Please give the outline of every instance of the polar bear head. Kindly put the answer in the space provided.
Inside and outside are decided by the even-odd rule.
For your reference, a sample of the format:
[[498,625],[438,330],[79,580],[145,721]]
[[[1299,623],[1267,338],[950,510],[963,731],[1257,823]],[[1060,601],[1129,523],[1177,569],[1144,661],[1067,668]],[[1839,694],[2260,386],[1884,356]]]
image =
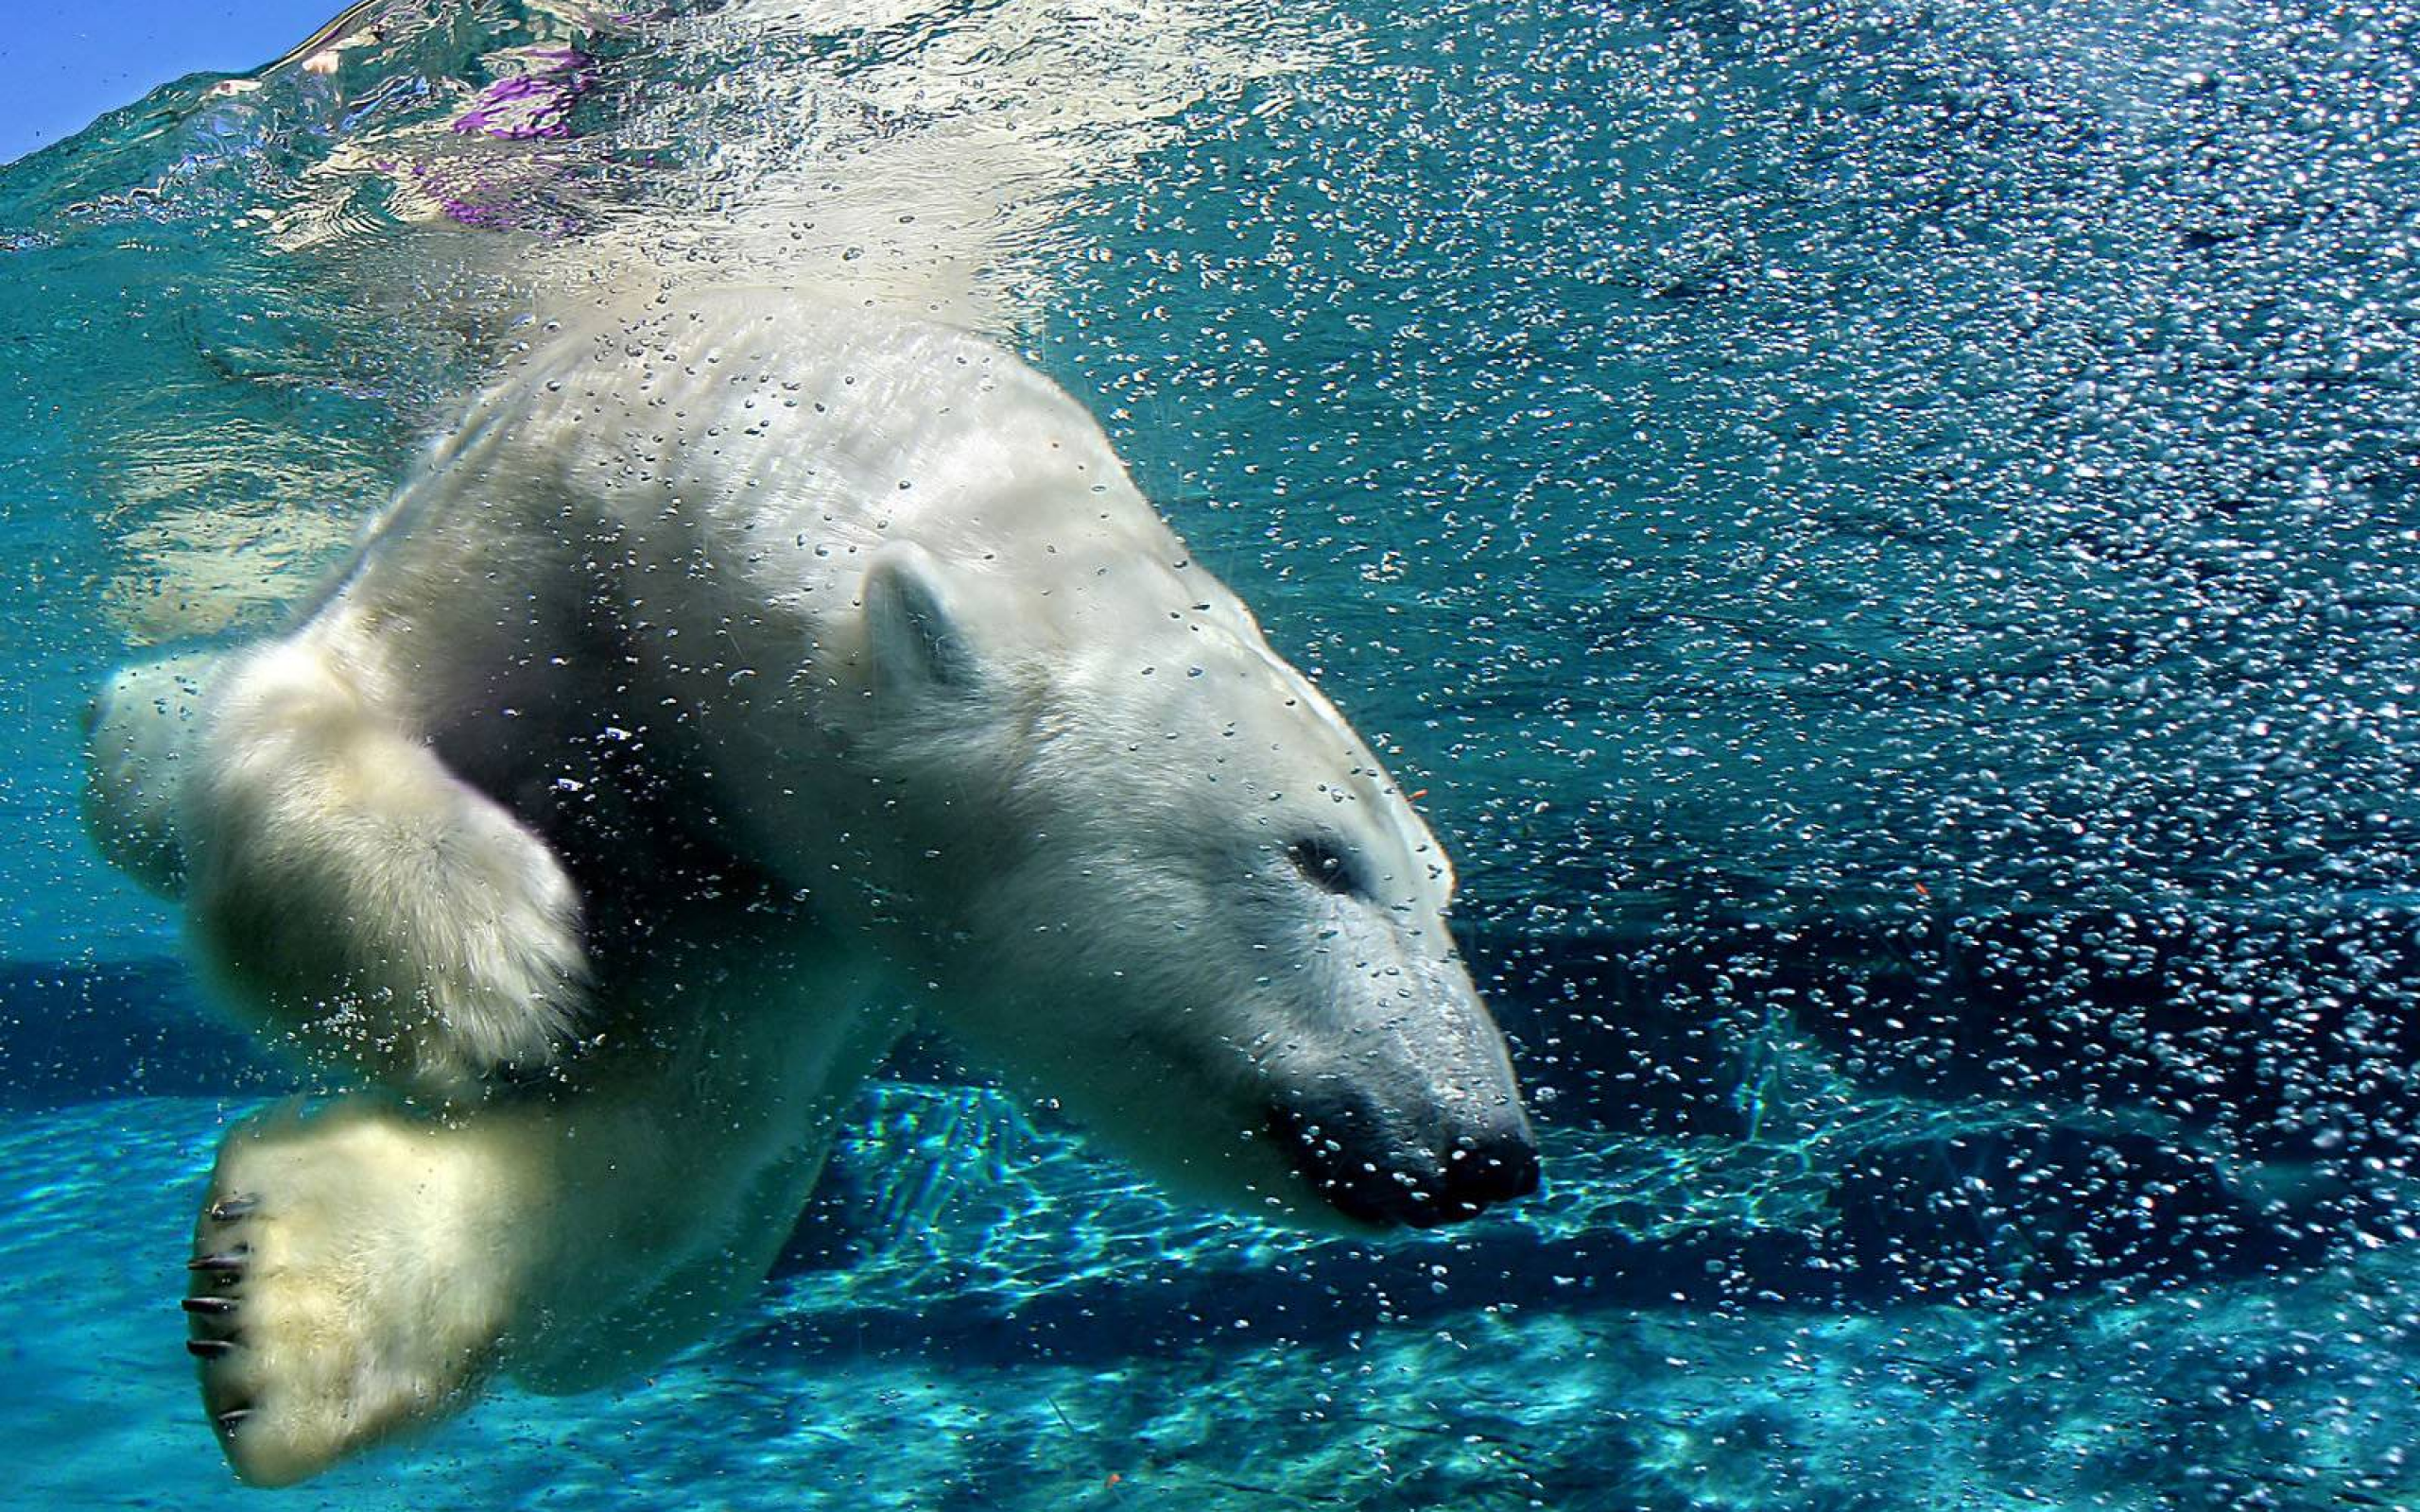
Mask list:
[[1122,559],[1085,576],[1098,589],[1080,615],[1010,574],[893,545],[878,554],[863,584],[866,645],[896,822],[924,865],[910,870],[943,1026],[1170,1186],[1196,1195],[1349,1228],[1448,1222],[1535,1188],[1537,1152],[1500,1033],[1476,992],[1443,921],[1455,877],[1437,841],[1337,710],[1269,646],[1234,595],[1189,563]]

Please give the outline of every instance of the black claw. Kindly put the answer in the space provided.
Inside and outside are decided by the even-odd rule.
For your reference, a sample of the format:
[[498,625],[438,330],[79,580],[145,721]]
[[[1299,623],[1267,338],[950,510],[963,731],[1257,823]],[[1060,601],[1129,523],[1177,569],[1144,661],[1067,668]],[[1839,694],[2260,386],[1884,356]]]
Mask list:
[[251,1408],[237,1408],[219,1414],[214,1419],[220,1432],[231,1434],[245,1420],[251,1415]]
[[205,1254],[189,1261],[186,1268],[190,1271],[240,1271],[246,1263],[241,1249],[234,1251]]
[[193,1297],[182,1299],[181,1307],[189,1314],[214,1315],[223,1314],[234,1312],[239,1304],[233,1298],[211,1297]]
[[238,1194],[222,1199],[211,1205],[206,1211],[206,1214],[212,1221],[230,1222],[250,1215],[258,1206],[258,1198],[246,1194]]
[[230,1341],[216,1339],[188,1339],[184,1345],[188,1352],[198,1358],[209,1359],[222,1356],[232,1351],[234,1347]]

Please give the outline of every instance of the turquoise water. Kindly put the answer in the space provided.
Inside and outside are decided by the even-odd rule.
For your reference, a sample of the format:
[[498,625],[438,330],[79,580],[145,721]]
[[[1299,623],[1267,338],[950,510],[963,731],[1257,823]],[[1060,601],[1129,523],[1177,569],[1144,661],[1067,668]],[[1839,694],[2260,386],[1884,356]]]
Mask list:
[[289,1081],[215,1022],[178,968],[174,919],[112,876],[77,834],[73,713],[96,674],[133,648],[273,625],[461,393],[566,289],[776,270],[944,308],[1025,350],[1102,414],[1150,494],[1384,751],[1457,853],[1463,938],[1537,1100],[1547,1191],[1478,1225],[1379,1246],[1312,1241],[1170,1207],[923,1042],[866,1097],[817,1210],[750,1316],[651,1379],[580,1399],[500,1396],[436,1434],[286,1495],[301,1504],[1575,1507],[2419,1505],[2412,1172],[2420,518],[2414,517],[2420,10],[2223,5],[708,6],[666,10],[430,1],[369,8],[258,77],[179,83],[0,173],[0,525],[21,571],[8,575],[0,1067],[11,1363],[0,1418],[28,1506],[238,1503],[199,1416],[173,1304],[198,1184],[219,1129]]

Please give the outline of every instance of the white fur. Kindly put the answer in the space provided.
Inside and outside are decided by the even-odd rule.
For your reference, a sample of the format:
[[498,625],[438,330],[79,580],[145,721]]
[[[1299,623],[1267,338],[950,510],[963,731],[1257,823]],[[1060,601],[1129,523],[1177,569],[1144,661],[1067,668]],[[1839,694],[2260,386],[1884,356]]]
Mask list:
[[[200,1244],[248,1233],[259,1264],[235,1272],[242,1344],[204,1361],[204,1387],[243,1474],[281,1482],[452,1406],[493,1366],[549,1387],[593,1383],[691,1339],[761,1275],[820,1168],[833,1114],[889,1043],[909,1002],[1180,1188],[1313,1221],[1342,1221],[1272,1130],[1279,1111],[1313,1108],[1359,1166],[1415,1189],[1446,1181],[1490,1129],[1527,1140],[1506,1056],[1442,924],[1452,875],[1438,846],[1358,738],[1145,505],[1097,424],[1048,380],[974,336],[752,290],[620,312],[536,353],[438,449],[346,573],[291,634],[200,671],[202,715],[161,727],[113,695],[95,737],[95,825],[183,890],[199,945],[229,998],[314,1058],[443,1108],[435,1121],[366,1092],[314,1119],[277,1118],[230,1140]],[[1296,865],[1307,836],[1350,858],[1354,888],[1324,890]]]

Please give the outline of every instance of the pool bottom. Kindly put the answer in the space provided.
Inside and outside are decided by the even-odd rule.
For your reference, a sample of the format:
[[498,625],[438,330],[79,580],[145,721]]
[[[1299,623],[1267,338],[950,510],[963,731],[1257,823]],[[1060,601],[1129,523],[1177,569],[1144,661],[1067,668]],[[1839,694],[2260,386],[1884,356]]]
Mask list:
[[[1059,1508],[1115,1505],[1640,1508],[2420,1505],[2420,1477],[2401,1447],[2420,1441],[2413,1252],[2391,1244],[2310,1272],[2003,1306],[1912,1302],[1832,1309],[1706,1295],[1706,1276],[1670,1275],[1672,1303],[1606,1281],[1566,1223],[1611,1175],[1564,1176],[1539,1220],[1365,1249],[1176,1211],[981,1092],[884,1086],[837,1164],[818,1219],[845,1240],[799,1251],[725,1337],[615,1391],[558,1400],[504,1390],[441,1429],[276,1498],[285,1507]],[[17,1446],[13,1507],[170,1506],[192,1512],[262,1503],[229,1480],[199,1416],[176,1307],[191,1204],[220,1130],[251,1105],[159,1097],[17,1113],[0,1143],[9,1175],[0,1223],[12,1389],[0,1397],[0,1441]]]

